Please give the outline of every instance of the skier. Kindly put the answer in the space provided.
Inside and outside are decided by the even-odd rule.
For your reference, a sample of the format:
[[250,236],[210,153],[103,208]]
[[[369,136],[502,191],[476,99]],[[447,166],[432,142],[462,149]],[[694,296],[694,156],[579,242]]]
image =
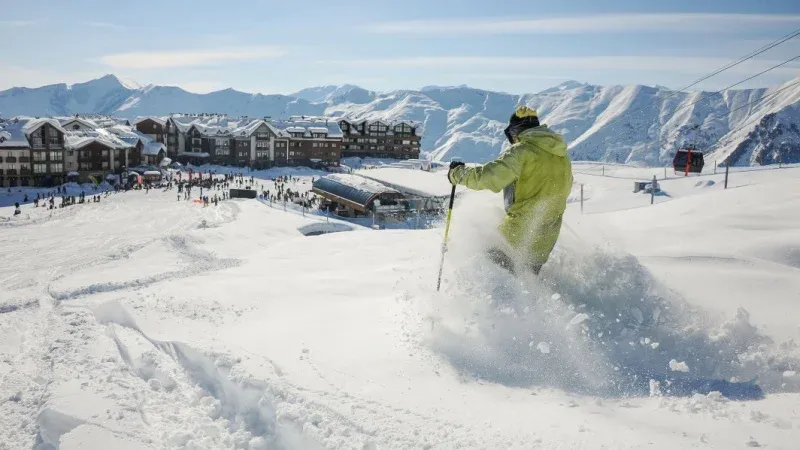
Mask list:
[[519,254],[519,258],[511,258],[508,252],[498,248],[489,249],[489,256],[497,264],[513,273],[517,273],[514,260],[522,260],[525,267],[537,275],[547,260],[558,238],[566,203],[573,181],[570,159],[567,154],[567,147],[562,136],[539,123],[537,111],[521,105],[511,116],[505,134],[511,144],[496,160],[479,167],[466,167],[463,162],[451,162],[448,178],[452,184],[460,184],[475,190],[503,191],[506,216],[499,228],[511,250]]

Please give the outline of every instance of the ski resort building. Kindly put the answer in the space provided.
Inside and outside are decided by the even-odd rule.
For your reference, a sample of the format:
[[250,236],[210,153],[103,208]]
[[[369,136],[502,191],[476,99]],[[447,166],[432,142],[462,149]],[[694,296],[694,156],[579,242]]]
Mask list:
[[312,183],[312,191],[327,200],[323,205],[332,212],[345,217],[371,216],[376,213],[397,212],[409,210],[409,205],[403,194],[383,184],[357,175],[347,174],[332,174],[318,179]]
[[139,133],[146,135],[156,142],[164,144],[167,138],[167,120],[157,117],[138,117],[134,120],[135,128]]
[[0,186],[6,187],[21,186],[47,186],[63,183],[65,179],[65,170],[63,162],[64,146],[64,130],[57,120],[48,118],[19,117],[0,121]]
[[[306,166],[320,168],[338,166],[341,155],[342,132],[335,120],[325,118],[304,116],[293,116],[286,120],[273,121],[268,118],[260,119],[213,114],[174,114],[166,118],[166,154],[181,162],[198,164],[207,163],[264,168],[275,166]],[[139,123],[148,123],[141,119]]]
[[406,120],[391,121],[381,120],[354,120],[343,118],[338,121],[343,134],[342,157],[352,156],[363,157],[404,159],[419,159],[421,137],[418,132],[420,128],[418,123]]

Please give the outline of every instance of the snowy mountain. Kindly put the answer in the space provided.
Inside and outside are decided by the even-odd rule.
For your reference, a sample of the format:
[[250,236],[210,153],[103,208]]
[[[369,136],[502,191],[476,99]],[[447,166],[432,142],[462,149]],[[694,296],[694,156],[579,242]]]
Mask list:
[[352,85],[311,87],[288,95],[249,94],[230,89],[204,94],[191,93],[176,87],[150,85],[141,87],[111,74],[99,79],[72,85],[59,84],[37,88],[14,88],[0,92],[0,112],[4,115],[67,115],[77,113],[113,114],[127,117],[182,112],[211,112],[237,115],[283,117],[295,114],[347,115],[362,118],[402,118],[420,121],[425,129],[421,148],[437,161],[458,157],[467,161],[484,162],[497,156],[507,144],[502,132],[510,114],[517,105],[524,104],[538,109],[542,121],[567,137],[573,159],[656,165],[669,164],[676,148],[692,142],[710,155],[709,159],[724,160],[730,156],[733,163],[743,165],[764,163],[771,161],[800,162],[800,147],[797,127],[800,123],[800,78],[770,89],[731,90],[718,93],[704,92],[676,92],[660,86],[599,86],[570,81],[534,94],[519,95],[475,89],[464,85],[451,87],[427,86],[417,90],[374,92]]

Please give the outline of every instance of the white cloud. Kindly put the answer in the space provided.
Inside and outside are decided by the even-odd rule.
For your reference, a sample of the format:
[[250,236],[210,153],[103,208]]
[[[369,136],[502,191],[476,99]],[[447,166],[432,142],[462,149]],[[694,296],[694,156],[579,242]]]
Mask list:
[[745,27],[761,28],[782,25],[791,25],[800,24],[800,15],[784,14],[779,15],[761,14],[689,13],[668,13],[646,14],[630,13],[626,14],[609,14],[563,17],[551,17],[524,19],[514,18],[461,19],[449,20],[422,20],[387,22],[363,26],[364,30],[375,33],[394,34],[570,34],[663,31],[684,31],[697,33],[736,32]]
[[279,57],[285,54],[285,50],[278,47],[266,46],[264,47],[216,48],[178,51],[144,51],[130,52],[108,55],[101,58],[102,62],[116,69],[142,69],[214,66],[229,62],[270,59]]
[[105,22],[82,21],[82,24],[86,26],[98,28],[111,29],[121,30],[122,29],[126,29],[127,27],[123,25]]

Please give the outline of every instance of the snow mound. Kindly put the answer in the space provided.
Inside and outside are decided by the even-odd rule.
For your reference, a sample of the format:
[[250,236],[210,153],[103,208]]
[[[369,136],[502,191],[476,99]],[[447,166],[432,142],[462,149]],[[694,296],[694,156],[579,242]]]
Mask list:
[[728,398],[762,398],[762,388],[768,391],[799,391],[800,385],[782,376],[786,367],[796,367],[798,363],[750,325],[749,314],[743,309],[734,317],[723,321],[692,307],[655,280],[636,258],[601,246],[587,245],[578,234],[565,229],[555,250],[538,278],[514,278],[482,256],[486,248],[494,243],[489,235],[503,213],[487,214],[483,203],[475,202],[477,209],[471,211],[469,203],[474,196],[466,196],[458,211],[461,227],[454,227],[452,239],[461,243],[452,249],[447,262],[456,266],[445,277],[442,295],[421,302],[435,307],[426,312],[434,325],[426,338],[426,344],[465,375],[509,386],[548,386],[576,393],[606,396],[650,395],[652,380],[658,382],[664,395],[688,395],[718,391]]

